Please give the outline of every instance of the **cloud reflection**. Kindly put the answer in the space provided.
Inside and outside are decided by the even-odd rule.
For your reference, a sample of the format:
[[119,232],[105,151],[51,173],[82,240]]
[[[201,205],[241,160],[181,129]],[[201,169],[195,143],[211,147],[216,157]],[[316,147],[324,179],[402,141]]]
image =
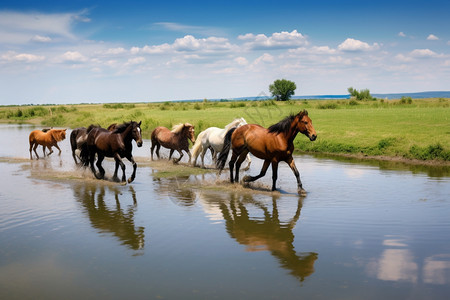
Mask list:
[[[399,281],[408,282],[416,284],[422,280],[423,283],[444,285],[450,283],[450,254],[439,254],[425,257],[422,265],[419,258],[410,250],[406,238],[391,236],[386,236],[386,239],[381,243],[388,248],[383,250],[379,258],[372,259],[367,265],[366,270],[369,276],[373,276],[380,280],[389,281]],[[420,265],[424,267],[420,271]]]

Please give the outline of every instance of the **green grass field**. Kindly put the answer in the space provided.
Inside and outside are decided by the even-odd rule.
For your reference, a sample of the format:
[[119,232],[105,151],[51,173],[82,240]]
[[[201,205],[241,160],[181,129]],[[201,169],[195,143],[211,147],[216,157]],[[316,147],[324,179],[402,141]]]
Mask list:
[[211,126],[223,127],[237,117],[244,117],[248,123],[256,123],[268,127],[290,114],[307,108],[319,138],[314,142],[310,142],[306,137],[299,135],[296,139],[296,149],[300,151],[357,155],[405,157],[422,160],[450,161],[450,99],[441,99],[408,100],[396,100],[359,101],[351,100],[306,100],[282,102],[268,101],[216,102],[208,101],[192,103],[175,103],[171,102],[159,103],[147,103],[91,104],[47,106],[0,106],[0,121],[4,123],[32,123],[36,125],[73,128],[95,124],[105,127],[112,123],[118,123],[131,120],[142,120],[143,138],[149,138],[152,130],[158,126],[170,127],[176,124],[187,122],[194,124],[197,133]]

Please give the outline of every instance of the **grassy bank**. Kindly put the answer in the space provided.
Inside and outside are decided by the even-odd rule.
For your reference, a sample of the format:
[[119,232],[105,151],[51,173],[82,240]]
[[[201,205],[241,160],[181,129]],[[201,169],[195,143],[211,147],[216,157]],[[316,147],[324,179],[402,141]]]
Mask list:
[[31,123],[41,126],[67,127],[74,128],[91,124],[98,124],[105,127],[112,123],[134,120],[141,120],[144,137],[149,138],[152,130],[158,126],[170,127],[180,122],[189,122],[195,125],[197,133],[211,126],[223,127],[237,117],[244,117],[248,123],[257,123],[266,127],[277,122],[290,113],[295,113],[303,109],[307,109],[318,134],[318,138],[314,143],[299,135],[296,139],[296,148],[302,151],[357,155],[401,157],[427,161],[431,160],[446,162],[450,162],[450,99],[439,99],[372,101],[366,102],[351,100],[307,100],[283,102],[269,101],[217,102],[206,101],[198,103],[170,103],[98,104],[46,106],[0,106],[0,121],[4,123]]

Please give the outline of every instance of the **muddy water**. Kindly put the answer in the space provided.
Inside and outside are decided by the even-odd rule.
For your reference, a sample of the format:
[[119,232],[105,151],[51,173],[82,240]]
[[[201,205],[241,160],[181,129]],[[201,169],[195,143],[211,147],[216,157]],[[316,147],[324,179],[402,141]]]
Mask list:
[[[413,167],[402,165],[359,163],[306,156],[295,157],[308,195],[304,198],[297,197],[295,179],[287,165],[280,165],[278,186],[281,192],[268,192],[271,184],[270,171],[266,177],[247,188],[227,184],[228,173],[218,178],[216,172],[187,176],[158,176],[165,163],[149,163],[149,140],[144,140],[144,147],[136,150],[139,165],[135,182],[129,185],[95,180],[91,173],[74,167],[68,139],[61,143],[62,155],[34,161],[29,160],[27,139],[31,126],[0,125],[0,298],[39,299],[122,298],[203,299],[437,299],[447,299],[450,290],[450,180],[448,168]],[[261,163],[254,158],[249,174],[258,173]],[[113,162],[105,161],[106,176],[112,174]],[[128,177],[132,167],[126,161]]]

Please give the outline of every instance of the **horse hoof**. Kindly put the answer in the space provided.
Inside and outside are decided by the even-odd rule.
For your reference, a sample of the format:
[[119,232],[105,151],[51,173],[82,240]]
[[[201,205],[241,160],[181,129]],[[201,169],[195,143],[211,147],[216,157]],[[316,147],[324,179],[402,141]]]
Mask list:
[[134,181],[134,178],[129,177],[131,178],[128,179],[128,183],[130,183]]
[[251,176],[247,175],[243,177],[242,181],[245,182],[249,182],[251,180]]
[[298,194],[301,196],[306,196],[307,194],[306,190],[304,190],[303,188],[298,190]]

